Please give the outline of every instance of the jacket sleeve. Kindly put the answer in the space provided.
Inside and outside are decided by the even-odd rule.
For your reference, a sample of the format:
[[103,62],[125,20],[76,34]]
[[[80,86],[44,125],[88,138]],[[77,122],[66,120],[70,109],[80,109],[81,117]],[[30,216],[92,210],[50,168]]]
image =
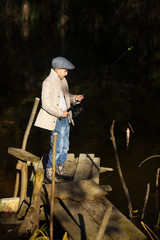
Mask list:
[[74,95],[70,93],[69,94],[70,98],[70,102],[72,105],[75,101],[75,97],[78,95]]
[[56,117],[61,117],[63,113],[63,112],[59,107],[60,96],[57,97],[57,100],[54,96],[54,102],[53,99],[53,89],[51,89],[51,87],[49,83],[50,82],[44,81],[42,85],[42,97],[41,95],[42,103],[42,108],[47,112],[52,115]]

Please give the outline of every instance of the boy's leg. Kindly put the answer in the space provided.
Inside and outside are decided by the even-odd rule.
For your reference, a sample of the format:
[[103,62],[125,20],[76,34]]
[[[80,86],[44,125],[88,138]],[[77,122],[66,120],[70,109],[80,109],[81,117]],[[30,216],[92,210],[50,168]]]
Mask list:
[[49,157],[48,162],[46,166],[48,168],[52,168],[52,160],[53,142],[53,137],[54,133],[57,133],[57,138],[56,155],[56,166],[60,164],[62,164],[66,161],[67,155],[69,148],[69,136],[70,128],[68,120],[68,116],[67,118],[62,118],[61,121],[58,117],[55,130],[51,132],[50,141],[50,145],[51,147],[49,153]]

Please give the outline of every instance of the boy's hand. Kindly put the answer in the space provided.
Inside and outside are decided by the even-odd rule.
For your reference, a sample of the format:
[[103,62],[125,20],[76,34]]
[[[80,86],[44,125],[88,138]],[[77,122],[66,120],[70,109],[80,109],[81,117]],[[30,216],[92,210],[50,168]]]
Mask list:
[[82,95],[77,95],[75,98],[75,100],[81,102],[84,98],[84,96]]
[[65,111],[63,111],[62,118],[64,118],[68,116],[69,112]]

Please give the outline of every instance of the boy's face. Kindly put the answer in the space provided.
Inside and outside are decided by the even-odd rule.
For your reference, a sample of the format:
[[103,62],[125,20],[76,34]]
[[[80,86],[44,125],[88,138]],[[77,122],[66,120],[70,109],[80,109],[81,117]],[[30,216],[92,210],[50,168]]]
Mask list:
[[66,69],[55,69],[55,71],[60,79],[61,79],[68,75],[68,70]]

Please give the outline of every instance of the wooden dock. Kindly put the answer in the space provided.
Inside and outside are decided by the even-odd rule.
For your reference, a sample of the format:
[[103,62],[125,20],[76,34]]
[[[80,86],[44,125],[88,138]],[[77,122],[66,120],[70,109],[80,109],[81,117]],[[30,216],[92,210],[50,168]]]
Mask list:
[[[112,240],[142,240],[147,239],[145,235],[128,219],[107,199],[108,192],[112,190],[110,186],[103,186],[99,185],[99,176],[101,172],[114,170],[110,168],[105,168],[100,166],[100,158],[96,158],[94,154],[80,154],[77,159],[74,154],[68,154],[65,166],[69,173],[74,175],[74,179],[69,181],[60,180],[55,185],[54,216],[63,228],[73,240]],[[38,212],[33,211],[32,220],[37,218],[37,214],[39,219],[49,219],[50,210],[51,188],[51,184],[47,184],[43,182],[41,186],[41,190],[39,193],[40,202],[38,206],[39,210]],[[9,148],[9,153],[22,160],[28,162],[29,165],[32,161],[33,169],[30,179],[30,187],[35,185],[35,173],[43,169],[44,165],[43,157],[41,160],[26,151],[19,149]],[[24,218],[23,222],[20,228],[26,231],[30,229],[32,234],[37,225],[31,227],[28,223],[30,211],[32,205],[34,205],[34,198],[33,200],[34,189],[32,195],[27,195],[20,207],[18,213],[19,218]]]
[[[73,182],[62,182],[56,184],[55,197],[56,197],[55,202],[54,215],[65,230],[73,240],[83,240],[87,239],[89,240],[93,240],[97,239],[101,225],[102,225],[102,219],[105,223],[105,213],[109,214],[108,220],[108,224],[106,224],[104,234],[102,239],[105,240],[117,239],[118,240],[142,240],[146,238],[142,232],[130,221],[117,209],[113,205],[106,197],[111,188],[110,186],[99,186],[100,158],[95,158],[94,154],[80,154],[80,155],[77,161],[77,166]],[[44,204],[50,202],[50,198],[51,186],[46,184],[43,189],[41,194],[41,198]],[[73,162],[68,160],[71,158],[69,157],[65,165],[68,165],[68,169],[72,169]]]
[[[141,232],[138,228],[136,228],[134,224],[130,221],[108,201],[106,197],[102,196],[97,196],[95,195],[94,200],[88,200],[85,195],[83,201],[82,199],[78,201],[73,199],[62,199],[56,196],[55,203],[54,214],[57,219],[62,226],[68,233],[71,239],[79,240],[86,239],[95,240],[98,234],[104,216],[107,209],[111,207],[111,210],[108,223],[105,229],[103,239],[108,240],[114,239],[121,240],[136,240],[147,239]],[[50,195],[44,195],[44,193],[40,196],[43,200],[44,204],[50,201]],[[50,193],[50,189],[46,185],[47,193]],[[77,184],[75,182],[75,189]],[[88,184],[86,180],[86,185]]]

